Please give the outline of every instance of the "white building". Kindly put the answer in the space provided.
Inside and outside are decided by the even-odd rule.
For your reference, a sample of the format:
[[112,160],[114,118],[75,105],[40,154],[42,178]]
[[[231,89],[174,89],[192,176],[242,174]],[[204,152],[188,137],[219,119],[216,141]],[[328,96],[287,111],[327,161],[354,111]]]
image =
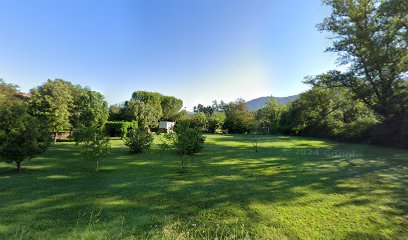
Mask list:
[[160,121],[159,124],[159,131],[163,131],[169,133],[169,132],[173,132],[173,129],[175,125],[175,122],[165,121]]

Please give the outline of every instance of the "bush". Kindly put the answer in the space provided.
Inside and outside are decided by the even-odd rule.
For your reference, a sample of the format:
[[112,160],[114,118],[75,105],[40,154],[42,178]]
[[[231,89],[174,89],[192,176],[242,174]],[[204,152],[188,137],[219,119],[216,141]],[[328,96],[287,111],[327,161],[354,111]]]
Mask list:
[[224,129],[228,131],[228,133],[247,133],[253,128],[254,122],[254,114],[251,112],[249,112],[245,103],[243,100],[237,100],[236,102],[232,103],[229,104],[228,108],[229,109],[225,112],[226,116],[224,124]]
[[22,162],[46,151],[51,141],[49,128],[44,122],[30,115],[27,110],[26,106],[17,104],[12,106],[0,106],[0,162],[15,163],[17,167],[17,170],[20,170]]
[[137,126],[136,122],[118,121],[110,121],[105,124],[105,130],[107,134],[111,137],[119,137],[123,138],[127,133],[129,128],[137,128]]
[[124,138],[125,145],[127,145],[132,153],[141,153],[149,149],[150,149],[154,139],[152,135],[145,130],[138,129],[136,128],[131,128],[133,129],[129,129],[129,130]]
[[200,130],[192,128],[186,127],[179,127],[176,132],[174,141],[174,145],[178,153],[184,155],[192,155],[192,154],[201,152],[204,147],[205,138],[202,134]]
[[225,113],[221,112],[215,112],[209,117],[208,122],[208,131],[212,133],[217,133],[217,131],[221,131],[225,121],[226,117]]

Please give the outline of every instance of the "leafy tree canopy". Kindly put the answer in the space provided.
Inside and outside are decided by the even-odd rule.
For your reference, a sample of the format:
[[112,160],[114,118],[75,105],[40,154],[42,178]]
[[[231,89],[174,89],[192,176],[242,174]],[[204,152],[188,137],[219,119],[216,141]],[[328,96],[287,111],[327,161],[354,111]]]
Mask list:
[[407,32],[408,20],[407,16],[408,8],[406,1],[398,0],[324,0],[323,2],[332,8],[331,15],[324,20],[318,27],[320,31],[329,31],[334,37],[333,46],[327,50],[338,53],[339,64],[347,64],[350,68],[345,72],[332,71],[325,74],[307,79],[306,82],[313,84],[319,84],[330,87],[343,86],[352,91],[358,99],[363,101],[386,121],[392,121],[406,113],[408,106],[407,76],[408,66],[408,37]]
[[72,114],[70,110],[73,108],[74,99],[73,96],[73,90],[74,86],[69,82],[59,79],[53,80],[55,81],[50,80],[38,87],[31,90],[32,96],[30,102],[30,109],[34,115],[43,118],[47,121],[53,132],[55,132],[55,137],[54,139],[56,142],[57,138],[58,132],[71,127],[70,119]]

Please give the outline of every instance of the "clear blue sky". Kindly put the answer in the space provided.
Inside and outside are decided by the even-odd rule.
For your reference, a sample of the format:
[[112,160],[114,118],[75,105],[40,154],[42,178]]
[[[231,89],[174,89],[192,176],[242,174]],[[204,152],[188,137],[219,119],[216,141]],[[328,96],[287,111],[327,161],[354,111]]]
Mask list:
[[315,27],[330,11],[317,0],[276,1],[272,0],[114,0],[109,1],[95,0],[0,0],[0,78],[19,85],[24,92],[49,79],[59,78],[103,92],[110,104],[128,100],[134,90],[148,90],[176,96],[182,99],[188,109],[199,102],[209,104],[214,99],[232,100],[241,97],[247,100],[267,95],[284,96],[297,94],[309,88],[302,84],[303,76],[318,74],[336,67],[334,54],[323,52],[330,43],[326,34],[319,33]]

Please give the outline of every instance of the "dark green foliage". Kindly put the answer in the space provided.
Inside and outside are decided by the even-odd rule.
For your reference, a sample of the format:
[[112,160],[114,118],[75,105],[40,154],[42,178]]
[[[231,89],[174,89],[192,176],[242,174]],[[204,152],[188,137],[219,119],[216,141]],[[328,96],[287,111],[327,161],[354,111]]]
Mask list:
[[9,163],[15,162],[19,171],[23,161],[31,158],[45,151],[51,142],[50,131],[45,123],[29,114],[25,106],[17,105],[6,108],[0,107],[0,160]]
[[205,106],[202,104],[198,104],[198,105],[193,107],[193,108],[194,113],[203,113],[208,117],[212,115],[217,112],[222,112],[226,111],[227,107],[227,104],[226,104],[221,100],[219,104],[215,99],[212,104],[213,105]]
[[131,128],[133,129],[129,129],[129,130],[124,138],[124,141],[125,145],[129,147],[130,152],[135,153],[140,153],[145,152],[145,151],[150,149],[153,142],[154,138],[152,134],[147,132],[147,130],[144,130],[136,128]]
[[333,71],[307,79],[307,83],[329,87],[343,86],[353,92],[355,97],[361,100],[373,111],[380,122],[373,130],[373,141],[391,146],[408,147],[408,138],[406,127],[408,120],[408,86],[407,81],[408,63],[407,59],[408,53],[408,45],[407,30],[408,20],[407,16],[408,8],[406,1],[396,0],[381,1],[377,0],[354,1],[334,0],[325,0],[324,3],[332,8],[331,15],[324,20],[319,26],[320,31],[328,31],[335,40],[328,50],[338,53],[340,63],[350,65],[349,69],[345,72]]
[[109,121],[123,121],[128,122],[132,121],[132,116],[129,110],[128,106],[129,102],[127,100],[126,102],[118,104],[111,105],[109,108]]
[[179,111],[180,111],[183,105],[183,101],[180,99],[176,98],[172,96],[167,96],[161,95],[160,99],[161,101],[162,115],[161,120],[171,121],[175,121],[177,119]]
[[104,96],[101,93],[89,90],[82,93],[77,104],[78,119],[76,123],[76,128],[84,126],[89,127],[99,128],[103,128],[109,116],[108,107],[107,101],[106,101]]
[[74,100],[73,95],[73,90],[74,86],[69,82],[65,81],[61,79],[55,79],[54,81],[50,80],[38,87],[32,90],[32,96],[30,100],[30,110],[35,116],[40,117],[46,120],[51,128],[51,130],[55,133],[54,142],[56,142],[58,134],[60,131],[69,129],[72,126],[70,120],[71,119]]
[[27,97],[18,91],[18,86],[11,84],[6,83],[3,79],[0,79],[0,106],[4,107],[13,105],[20,104],[27,101]]
[[132,115],[132,120],[136,121],[139,127],[143,129],[149,129],[157,127],[159,119],[162,117],[161,94],[155,92],[137,91],[132,94],[132,97],[128,104],[129,111]]
[[202,112],[198,112],[200,113],[197,113],[189,115],[189,119],[190,125],[189,125],[190,127],[198,130],[204,132],[202,131],[206,131],[207,127],[207,116]]
[[282,127],[288,133],[296,135],[301,135],[325,137],[333,138],[343,140],[354,140],[352,141],[363,140],[366,136],[367,132],[376,122],[374,115],[363,103],[357,100],[353,100],[352,94],[344,88],[331,89],[319,87],[314,88],[300,95],[300,97],[289,105],[288,112],[283,115],[281,122]]
[[177,128],[176,131],[174,139],[174,145],[177,152],[182,155],[190,155],[201,152],[202,151],[204,147],[205,138],[199,129],[192,128],[187,125],[182,125]]
[[254,126],[254,117],[253,113],[249,112],[245,104],[245,100],[239,99],[238,100],[229,104],[227,109],[225,113],[226,117],[224,125],[224,129],[228,131],[228,133],[248,133]]
[[74,138],[77,144],[82,147],[84,154],[87,158],[96,162],[96,171],[99,171],[99,161],[103,158],[110,152],[110,144],[109,137],[106,135],[104,126],[108,118],[108,105],[103,95],[94,91],[88,90],[80,96],[77,108],[79,112],[78,118],[74,130]]
[[137,91],[132,94],[131,100],[122,103],[109,106],[109,121],[137,121],[139,126],[150,128],[156,128],[158,120],[174,121],[179,118],[179,113],[183,105],[183,101],[182,100],[172,96],[166,96],[156,92],[141,91]]
[[255,119],[258,130],[259,129],[265,128],[269,129],[269,133],[274,133],[274,134],[278,133],[281,129],[280,125],[282,116],[284,115],[287,110],[287,109],[286,105],[277,103],[276,99],[272,97],[271,97],[266,107],[263,108],[258,110],[255,115]]
[[208,132],[215,133],[222,131],[222,127],[224,126],[224,121],[225,123],[226,116],[224,112],[214,112],[209,118],[208,116],[207,124],[207,128]]
[[195,113],[203,113],[207,116],[208,116],[212,115],[215,111],[216,109],[212,106],[205,106],[201,104],[197,104],[199,105],[193,107],[194,114]]
[[181,127],[187,127],[196,129],[199,131],[203,132],[207,130],[207,118],[205,114],[201,112],[200,113],[188,114],[177,120],[174,130],[176,130]]
[[0,82],[0,99],[2,103],[0,106],[0,160],[9,163],[16,163],[17,169],[20,170],[21,164],[23,161],[31,158],[45,151],[51,141],[49,129],[45,122],[29,114],[26,103],[21,98],[15,86]]
[[123,138],[126,134],[127,133],[129,128],[136,128],[138,127],[136,122],[115,121],[108,121],[105,125],[105,130],[108,135],[112,137],[119,137]]

